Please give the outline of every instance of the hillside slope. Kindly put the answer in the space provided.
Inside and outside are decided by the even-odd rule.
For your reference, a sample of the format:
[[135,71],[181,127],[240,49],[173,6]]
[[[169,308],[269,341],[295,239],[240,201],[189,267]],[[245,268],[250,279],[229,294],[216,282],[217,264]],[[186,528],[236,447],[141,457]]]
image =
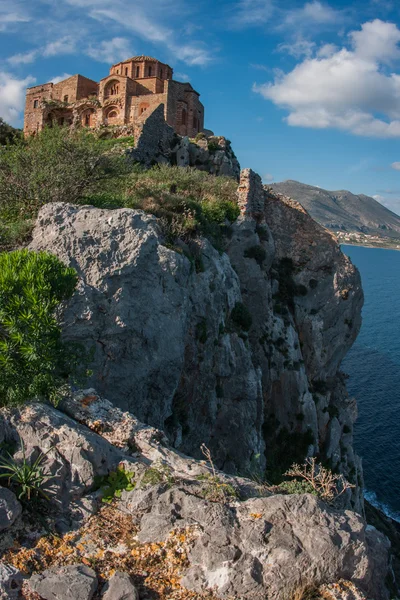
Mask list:
[[[271,187],[274,191],[291,197],[300,203],[318,223],[338,234],[341,241],[359,241],[374,242],[374,237],[390,245],[400,242],[400,217],[372,198],[363,194],[357,195],[345,190],[330,191],[292,180],[288,180],[280,183],[272,184]],[[346,235],[355,232],[360,235],[353,236]]]

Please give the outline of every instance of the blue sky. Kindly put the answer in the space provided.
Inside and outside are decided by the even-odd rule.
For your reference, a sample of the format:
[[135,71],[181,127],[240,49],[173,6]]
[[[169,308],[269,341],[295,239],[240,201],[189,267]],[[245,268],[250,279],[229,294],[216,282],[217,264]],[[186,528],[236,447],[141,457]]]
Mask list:
[[176,79],[189,80],[200,93],[206,109],[206,127],[230,139],[243,167],[251,167],[262,175],[265,181],[292,179],[333,190],[344,189],[373,196],[400,215],[400,0],[311,1],[288,0],[47,0],[0,0],[0,116],[15,125],[21,125],[25,89],[27,85],[60,79],[78,72],[96,80],[106,76],[110,64],[136,54],[149,54],[174,67]]

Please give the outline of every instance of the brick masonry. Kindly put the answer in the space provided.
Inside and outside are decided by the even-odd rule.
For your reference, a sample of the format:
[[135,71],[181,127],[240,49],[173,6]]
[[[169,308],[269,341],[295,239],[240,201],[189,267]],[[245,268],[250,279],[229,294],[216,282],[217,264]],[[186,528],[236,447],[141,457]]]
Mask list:
[[159,105],[164,105],[164,116],[167,123],[180,135],[193,137],[204,129],[204,108],[199,99],[199,93],[194,90],[190,83],[182,83],[172,79],[173,73],[172,68],[156,59],[145,56],[136,56],[112,66],[108,76],[97,82],[80,75],[75,75],[56,84],[50,83],[28,88],[26,95],[24,126],[24,135],[33,135],[54,122],[61,124],[78,124],[93,128],[103,125],[135,125],[143,120],[144,113],[151,114]]

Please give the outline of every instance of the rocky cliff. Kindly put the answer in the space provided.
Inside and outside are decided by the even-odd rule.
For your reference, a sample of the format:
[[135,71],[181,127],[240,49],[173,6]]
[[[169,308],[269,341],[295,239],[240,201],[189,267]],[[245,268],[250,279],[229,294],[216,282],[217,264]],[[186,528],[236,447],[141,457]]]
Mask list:
[[[63,310],[63,339],[83,344],[91,355],[90,389],[71,392],[58,407],[34,403],[0,411],[0,444],[17,445],[16,459],[46,452],[47,490],[52,508],[45,516],[46,526],[61,537],[44,539],[42,525],[28,521],[12,491],[0,487],[0,528],[4,533],[1,541],[0,592],[6,598],[44,599],[94,598],[189,599],[304,600],[309,597],[344,600],[389,599],[385,579],[389,572],[389,541],[363,519],[362,468],[351,444],[357,405],[348,395],[340,363],[359,332],[363,296],[358,272],[327,230],[315,223],[299,203],[263,188],[260,177],[248,168],[241,173],[237,196],[241,216],[225,228],[223,244],[216,249],[208,239],[199,236],[172,244],[164,236],[162,223],[150,213],[126,208],[110,210],[56,203],[45,205],[39,213],[29,249],[49,251],[77,270],[80,283]],[[314,456],[327,467],[343,474],[351,485],[333,506],[308,493],[290,494],[276,485],[290,465]]]
[[224,253],[216,250],[206,238],[195,242],[196,262],[190,261],[180,248],[167,247],[156,218],[141,211],[122,209],[110,211],[62,204],[46,205],[40,212],[30,249],[54,252],[63,262],[76,268],[80,278],[79,288],[65,311],[65,338],[83,343],[94,352],[92,385],[102,394],[143,421],[165,431],[176,448],[200,458],[200,445],[206,442],[218,467],[228,472],[244,474],[250,470],[267,471],[271,479],[307,455],[318,455],[332,467],[340,470],[356,485],[351,504],[361,511],[360,486],[363,476],[352,446],[352,428],[356,413],[354,401],[348,398],[339,363],[359,332],[362,292],[358,272],[327,232],[313,221],[298,203],[284,201],[263,189],[259,176],[246,169],[241,175],[238,196],[242,214],[232,226]]

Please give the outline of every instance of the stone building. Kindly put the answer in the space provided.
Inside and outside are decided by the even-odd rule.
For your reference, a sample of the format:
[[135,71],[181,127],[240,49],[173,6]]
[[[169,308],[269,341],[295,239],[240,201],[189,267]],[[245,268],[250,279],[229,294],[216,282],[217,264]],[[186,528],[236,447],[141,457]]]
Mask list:
[[170,66],[148,56],[136,56],[111,66],[109,75],[98,83],[81,75],[75,75],[57,83],[48,83],[27,89],[24,123],[24,135],[32,135],[54,122],[61,124],[80,124],[92,128],[104,125],[139,125],[154,109],[163,104],[166,122],[179,134],[192,137],[204,130],[204,108],[199,99],[199,93],[194,90],[190,83],[183,83],[173,80],[173,71]]

